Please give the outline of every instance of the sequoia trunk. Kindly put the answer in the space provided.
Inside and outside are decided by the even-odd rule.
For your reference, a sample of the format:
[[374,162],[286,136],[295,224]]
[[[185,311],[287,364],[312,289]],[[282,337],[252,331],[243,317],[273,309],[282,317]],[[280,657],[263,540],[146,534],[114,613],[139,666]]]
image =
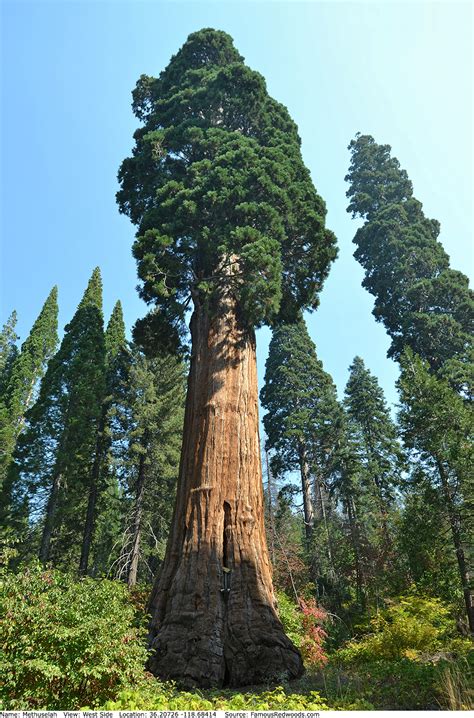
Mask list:
[[226,292],[212,314],[204,307],[196,305],[191,324],[193,350],[189,375],[179,481],[175,510],[163,568],[150,599],[149,610],[151,614],[150,646],[154,649],[147,666],[157,676],[174,679],[188,685],[215,686],[259,683],[284,676],[297,677],[304,671],[300,654],[285,634],[276,613],[270,565],[265,537],[262,478],[258,426],[258,400],[254,333],[240,322],[235,301]]

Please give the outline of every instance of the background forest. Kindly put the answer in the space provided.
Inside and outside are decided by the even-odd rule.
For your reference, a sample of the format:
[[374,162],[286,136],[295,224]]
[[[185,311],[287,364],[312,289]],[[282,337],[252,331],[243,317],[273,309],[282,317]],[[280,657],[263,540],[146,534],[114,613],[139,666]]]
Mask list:
[[[349,212],[354,219],[354,257],[364,272],[362,286],[374,299],[373,315],[389,336],[388,356],[399,366],[396,413],[391,411],[379,381],[362,356],[353,357],[340,393],[309,332],[310,314],[274,315],[261,393],[266,531],[280,616],[287,633],[302,653],[308,674],[297,682],[245,689],[185,692],[144,674],[147,595],[163,561],[176,491],[189,357],[186,334],[177,338],[155,323],[153,336],[162,335],[159,352],[145,321],[137,321],[133,340],[128,339],[121,301],[104,317],[101,270],[96,267],[62,334],[58,335],[58,290],[53,286],[23,342],[18,341],[16,312],[9,316],[0,335],[0,377],[2,612],[8,619],[2,631],[2,708],[137,708],[322,709],[472,708],[474,479],[472,473],[472,297],[466,275],[452,267],[439,238],[440,223],[428,217],[409,177],[388,146],[366,134],[356,134],[347,149],[345,178]],[[165,305],[169,295],[166,283],[153,289]],[[126,185],[118,204],[128,215]],[[252,306],[252,293],[243,300]]]

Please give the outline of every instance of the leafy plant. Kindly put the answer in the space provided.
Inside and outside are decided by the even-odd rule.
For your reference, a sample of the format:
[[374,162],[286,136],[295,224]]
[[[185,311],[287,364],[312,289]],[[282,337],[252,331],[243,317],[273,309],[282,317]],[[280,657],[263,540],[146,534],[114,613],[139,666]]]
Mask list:
[[306,666],[321,667],[329,660],[324,650],[324,644],[327,634],[322,625],[327,619],[327,614],[322,608],[318,607],[314,598],[300,599],[298,604],[293,603],[285,593],[278,593],[279,615],[287,635],[300,650]]
[[204,691],[187,692],[179,690],[173,682],[164,683],[150,678],[144,681],[140,689],[122,691],[114,700],[107,701],[101,708],[108,710],[234,710],[242,711],[257,710],[324,710],[328,707],[317,691],[311,691],[305,695],[288,692],[280,686],[271,690],[265,689],[260,692]]
[[146,656],[139,619],[130,601],[126,587],[116,581],[89,579],[78,581],[69,575],[53,570],[44,570],[38,565],[33,565],[16,575],[5,570],[0,577],[0,614],[5,617],[0,629],[0,708],[9,710],[78,708],[85,703],[94,706],[105,701],[141,677]]
[[344,663],[350,663],[356,660],[396,659],[405,658],[416,659],[424,653],[446,647],[446,643],[453,629],[450,611],[438,598],[424,598],[414,595],[403,596],[371,620],[372,633],[359,640],[352,640],[343,648],[338,651],[338,660]]

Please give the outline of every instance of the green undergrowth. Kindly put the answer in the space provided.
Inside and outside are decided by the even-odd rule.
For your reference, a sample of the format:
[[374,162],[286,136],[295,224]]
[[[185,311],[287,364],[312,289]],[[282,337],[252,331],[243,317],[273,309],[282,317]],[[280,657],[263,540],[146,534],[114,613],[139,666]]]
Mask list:
[[282,686],[262,688],[254,688],[248,691],[242,690],[205,690],[183,691],[178,689],[174,683],[168,682],[164,683],[150,677],[138,688],[121,691],[116,698],[105,703],[99,707],[106,710],[230,710],[240,711],[261,710],[324,710],[329,708],[326,702],[315,689],[303,694],[294,692]]
[[[309,599],[298,606],[287,599],[280,600],[283,622],[288,633],[304,652],[307,672],[299,681],[238,689],[182,690],[174,683],[160,681],[144,671],[147,652],[144,645],[144,599],[148,589],[130,591],[120,582],[103,579],[82,579],[34,564],[15,573],[4,568],[0,572],[0,613],[4,620],[0,622],[0,710],[103,708],[109,710],[321,710],[328,709],[365,710],[443,709],[466,710],[474,708],[472,685],[474,654],[471,640],[458,636],[450,607],[438,600],[410,595],[393,600],[359,629],[359,635],[328,655],[326,648],[327,615]],[[314,646],[306,643],[311,635]]]
[[141,680],[146,653],[143,641],[143,621],[130,599],[127,587],[116,581],[86,578],[81,580],[59,571],[43,569],[39,564],[33,564],[16,574],[4,569],[0,572],[0,614],[3,619],[0,623],[0,710],[49,709],[75,709],[86,703],[96,705],[114,696],[122,689]]

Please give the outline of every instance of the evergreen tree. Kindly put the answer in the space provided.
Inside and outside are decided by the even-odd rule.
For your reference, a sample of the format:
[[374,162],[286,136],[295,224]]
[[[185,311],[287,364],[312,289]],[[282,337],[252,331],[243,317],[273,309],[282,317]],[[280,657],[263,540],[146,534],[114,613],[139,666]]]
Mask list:
[[457,389],[470,393],[472,385],[472,328],[474,301],[465,275],[450,268],[448,256],[438,240],[440,229],[439,222],[425,217],[421,203],[413,197],[412,185],[405,170],[400,169],[398,160],[390,156],[390,145],[377,145],[371,136],[359,135],[349,145],[352,154],[350,170],[345,179],[351,183],[347,195],[351,199],[348,211],[365,219],[365,224],[357,231],[354,239],[357,249],[354,255],[367,272],[363,284],[375,297],[374,316],[383,322],[392,340],[389,356],[398,358],[406,345],[428,362],[432,369],[443,373]]
[[41,383],[38,400],[26,414],[26,429],[20,438],[16,456],[22,486],[34,495],[33,510],[42,519],[42,534],[39,555],[43,562],[51,560],[69,565],[78,544],[78,517],[84,512],[84,500],[91,463],[93,459],[104,390],[105,354],[102,309],[102,284],[98,267],[93,273],[83,297],[73,318],[66,328],[59,350],[51,360]]
[[351,184],[347,194],[351,201],[348,211],[367,219],[354,238],[357,248],[355,255],[367,272],[363,284],[375,297],[374,315],[384,323],[393,341],[389,354],[401,360],[402,370],[399,386],[402,396],[401,422],[406,445],[413,450],[416,458],[427,464],[424,468],[442,492],[450,525],[471,631],[474,625],[470,559],[465,547],[471,519],[473,488],[468,476],[466,431],[472,416],[457,392],[466,399],[472,395],[472,322],[474,301],[465,275],[450,268],[448,256],[437,239],[440,231],[439,222],[425,218],[421,203],[413,197],[411,183],[395,158],[391,158],[389,145],[377,145],[371,136],[358,135],[349,145],[352,155],[351,167],[346,178]]
[[[337,400],[335,387],[329,374],[325,372],[316,354],[316,349],[308,333],[302,316],[296,323],[279,323],[274,330],[266,366],[265,384],[261,392],[261,404],[267,411],[263,421],[268,438],[267,445],[274,453],[271,464],[276,477],[296,471],[300,473],[307,557],[312,565],[313,579],[334,581],[335,575],[332,559],[330,531],[328,523],[328,483],[331,471],[331,459],[335,446],[335,427],[340,409]],[[314,539],[314,529],[318,529],[320,543],[316,544]]]
[[10,365],[8,372],[8,379],[2,393],[1,402],[7,411],[0,411],[5,420],[0,419],[0,433],[3,448],[1,461],[2,473],[5,478],[9,466],[17,439],[23,427],[25,414],[33,402],[36,387],[44,372],[47,363],[56,349],[57,341],[57,317],[58,313],[57,298],[57,287],[53,287],[42,309],[20,351],[12,362],[11,355],[7,361]]
[[15,359],[18,353],[17,343],[18,337],[15,330],[17,319],[17,314],[14,310],[0,332],[0,396],[3,396],[5,390],[9,379],[12,366]]
[[424,463],[426,476],[430,476],[432,483],[441,493],[451,533],[470,630],[474,633],[474,589],[473,584],[474,552],[473,540],[474,532],[474,483],[472,470],[473,462],[473,422],[470,407],[454,392],[446,381],[430,373],[427,364],[407,349],[402,358],[402,371],[398,384],[401,399],[400,422],[406,446],[412,450],[414,460]]
[[352,555],[349,562],[349,566],[352,573],[350,583],[356,587],[356,602],[361,609],[365,608],[367,597],[369,565],[370,560],[368,543],[361,517],[361,505],[363,466],[361,456],[360,442],[346,413],[341,405],[341,409],[335,429],[336,445],[332,458],[331,493],[342,509],[346,524],[343,528],[343,532],[347,537],[351,550]]
[[[134,93],[134,111],[144,125],[136,132],[133,156],[124,161],[120,170],[119,206],[138,227],[134,251],[144,299],[156,308],[137,328],[142,337],[161,329],[160,337],[174,347],[183,331],[186,309],[192,301],[194,310],[191,322],[192,354],[176,510],[163,570],[150,600],[152,645],[156,649],[148,663],[152,672],[201,684],[250,683],[278,674],[298,675],[302,669],[301,657],[284,634],[273,607],[271,575],[264,535],[260,456],[259,452],[254,327],[273,321],[278,314],[294,318],[302,308],[317,306],[317,296],[335,253],[335,238],[325,227],[325,208],[302,161],[297,130],[286,109],[268,96],[263,77],[246,66],[227,33],[207,29],[193,33],[157,79],[142,75]],[[232,588],[222,587],[230,570]],[[196,617],[191,630],[187,619],[191,612]]]
[[365,366],[363,360],[356,356],[350,368],[350,375],[346,386],[344,403],[359,449],[359,456],[363,469],[362,481],[365,494],[365,509],[371,516],[375,535],[380,529],[382,536],[376,538],[381,569],[385,567],[386,560],[393,564],[393,538],[390,523],[390,511],[393,505],[396,490],[399,486],[403,462],[402,451],[397,439],[397,429],[391,418],[383,393],[376,379]]
[[[83,574],[87,572],[96,519],[97,505],[103,494],[105,504],[103,508],[107,511],[108,498],[112,504],[117,504],[117,486],[113,486],[113,480],[108,471],[107,458],[111,448],[113,414],[122,393],[122,384],[127,370],[128,358],[122,307],[119,300],[115,305],[105,332],[105,380],[101,411],[97,431],[95,450],[90,472],[88,492],[88,499],[79,566],[79,572]],[[102,541],[106,541],[105,536],[107,532],[105,524],[102,529]],[[110,538],[106,543],[110,545]]]
[[438,481],[434,480],[431,472],[415,464],[410,474],[407,488],[404,493],[404,505],[400,517],[397,535],[397,544],[405,569],[403,591],[415,584],[418,590],[429,596],[437,596],[447,603],[454,604],[463,611],[464,599],[459,579],[459,573],[447,511],[444,494],[439,489]]
[[6,470],[10,462],[11,454],[12,433],[6,393],[13,365],[18,354],[17,342],[18,336],[15,330],[17,319],[17,315],[14,310],[0,332],[0,489],[1,493],[0,525],[4,525],[6,508],[10,501],[9,494],[12,487],[5,485]]
[[135,585],[139,577],[148,581],[156,575],[158,567],[163,559],[175,495],[181,445],[184,410],[184,365],[180,359],[172,355],[162,355],[151,358],[135,347],[132,353],[128,390],[129,423],[127,429],[125,475],[129,507],[125,529],[123,546],[118,568],[119,575],[125,577],[130,586]]

